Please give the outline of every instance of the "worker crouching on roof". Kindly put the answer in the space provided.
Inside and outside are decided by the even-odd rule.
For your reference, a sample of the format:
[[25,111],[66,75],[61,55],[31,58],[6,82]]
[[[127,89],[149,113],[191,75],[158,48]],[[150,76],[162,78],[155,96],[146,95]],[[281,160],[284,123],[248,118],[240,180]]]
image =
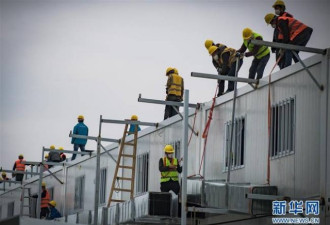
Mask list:
[[[270,56],[270,51],[268,47],[266,46],[258,46],[250,43],[251,40],[263,40],[262,36],[258,33],[254,32],[249,28],[245,28],[242,32],[243,39],[243,43],[241,47],[237,52],[244,53],[245,56],[246,57],[254,56],[251,66],[249,70],[249,78],[251,79],[255,79],[255,75],[257,74],[257,79],[261,79],[263,76],[263,74],[265,67],[269,60]],[[249,52],[245,52],[248,48]]]
[[[137,126],[137,131],[140,131],[141,130],[139,126],[140,125],[130,124],[129,133],[130,134],[134,133]],[[137,121],[138,120],[138,116],[136,115],[132,115],[131,118],[132,121]]]
[[[207,50],[208,51],[211,46],[214,46],[219,47],[223,46],[223,45],[219,43],[216,44],[213,42],[214,41],[209,39],[205,41],[205,47]],[[214,60],[212,56],[212,62],[214,66],[218,72],[219,75],[221,75],[221,69],[218,64],[217,61]]]
[[[286,44],[290,44],[302,46],[306,46],[312,34],[313,29],[304,24],[298,20],[290,17],[280,16],[279,17],[271,13],[270,13],[265,16],[265,21],[268,25],[271,24],[271,26],[279,31],[277,39]],[[291,50],[282,50],[279,55],[285,55],[285,61],[283,67],[284,68],[292,64],[292,57],[296,63],[300,60],[295,56],[294,56]],[[294,51],[298,54],[300,51]]]
[[6,172],[2,172],[1,176],[0,181],[1,184],[2,182],[1,181],[5,181],[10,179],[8,178]]
[[[13,171],[19,171],[24,172],[25,170],[25,164],[22,162],[25,162],[24,157],[21,153],[18,157],[18,160],[16,160],[13,167]],[[16,181],[22,181],[24,176],[24,174],[22,174],[16,173],[18,174],[13,174],[13,177],[15,177]]]
[[[280,0],[276,0],[272,7],[273,7],[276,15],[279,16],[292,17],[293,19],[293,15],[287,12],[286,11],[286,7],[284,1]],[[276,61],[278,61],[278,65],[280,68],[280,69],[284,68],[285,62],[285,57],[281,55],[281,59],[279,59],[280,55],[280,49],[272,47],[271,50],[272,52],[276,54]],[[280,42],[282,41],[278,39],[278,35],[279,31],[278,28],[276,28],[274,29],[273,38],[273,42]]]
[[48,215],[46,219],[49,220],[53,220],[57,218],[60,218],[61,216],[61,215],[57,209],[55,208],[56,206],[56,202],[53,200],[54,201],[50,201],[49,204],[48,202],[49,208],[50,213]]
[[164,149],[165,153],[165,157],[159,159],[159,170],[161,173],[161,181],[160,186],[161,192],[168,192],[171,190],[176,194],[180,193],[179,175],[182,171],[182,167],[179,165],[179,161],[174,156],[174,150],[172,145],[166,145]]
[[[61,162],[66,160],[66,154],[62,152],[58,155],[60,155],[60,160]],[[64,150],[64,148],[62,147],[57,148],[60,150]]]
[[[219,69],[218,72],[222,75],[226,75],[230,76],[235,77],[236,63],[236,59],[239,58],[239,61],[238,72],[243,62],[242,57],[243,59],[243,54],[236,58],[237,54],[237,53],[235,49],[227,47],[228,46],[222,45],[219,47],[215,46],[211,46],[208,50],[213,59],[218,65]],[[218,84],[219,88],[217,96],[221,96],[224,92],[224,80],[218,80]],[[228,88],[226,92],[224,93],[226,93],[230,92],[234,90],[234,81],[229,81],[228,84]]]
[[[167,93],[166,101],[171,101],[180,102],[183,100],[184,82],[182,77],[178,75],[178,70],[175,68],[168,67],[166,71],[166,76],[168,76],[168,78],[166,88],[166,95]],[[164,116],[164,120],[178,114],[179,108],[179,106],[176,106],[166,105],[165,110]]]

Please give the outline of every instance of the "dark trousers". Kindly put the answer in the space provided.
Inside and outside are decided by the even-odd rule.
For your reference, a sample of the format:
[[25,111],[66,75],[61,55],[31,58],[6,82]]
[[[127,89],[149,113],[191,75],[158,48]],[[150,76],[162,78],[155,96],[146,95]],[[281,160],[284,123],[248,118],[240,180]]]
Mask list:
[[18,181],[22,181],[24,176],[24,174],[16,174],[15,178],[17,182]]
[[[79,144],[74,144],[74,151],[78,151],[79,147],[81,151],[84,152],[85,150],[85,145]],[[76,154],[73,154],[71,161],[72,161],[76,158]]]
[[[164,116],[164,120],[171,117],[176,115],[177,114],[178,114],[174,108],[172,107],[175,107],[179,112],[179,107],[177,106],[166,105],[165,110]],[[167,101],[170,101],[181,102],[181,97],[175,95],[171,95],[171,94],[167,96]]]
[[[313,30],[312,28],[308,27],[297,36],[290,44],[301,46],[306,46],[312,34]],[[283,57],[284,57],[284,64],[283,64],[281,69],[291,65],[292,63],[292,58],[296,64],[300,60],[295,56],[293,54],[291,50],[286,50]],[[297,54],[298,56],[299,52],[299,51],[295,51]]]
[[254,59],[252,62],[251,66],[249,70],[249,78],[251,79],[255,79],[255,75],[257,74],[257,79],[261,79],[263,76],[264,71],[265,67],[269,60],[270,56],[270,54],[267,54],[267,55],[259,59],[255,58]]
[[[224,80],[218,80],[218,88],[219,86],[218,93],[218,97],[222,95],[224,91]],[[236,61],[232,63],[230,69],[228,73],[228,76],[235,77],[236,69]],[[229,92],[234,90],[234,81],[229,81],[228,84],[228,88],[226,92]],[[238,72],[240,68],[243,63],[243,61],[241,58],[239,61]]]
[[162,182],[161,185],[160,190],[161,188],[161,192],[169,192],[171,189],[177,196],[180,191],[180,186],[178,181],[169,180],[168,182]]
[[40,214],[40,218],[46,218],[48,216],[49,212],[49,208],[48,207],[44,207],[42,208],[41,209]]

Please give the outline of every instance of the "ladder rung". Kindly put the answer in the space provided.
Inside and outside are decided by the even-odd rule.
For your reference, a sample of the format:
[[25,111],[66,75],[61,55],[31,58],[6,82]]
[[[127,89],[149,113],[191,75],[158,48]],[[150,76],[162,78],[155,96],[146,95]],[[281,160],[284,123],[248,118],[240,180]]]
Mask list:
[[129,166],[125,166],[119,165],[120,168],[131,169],[133,169],[133,167]]
[[111,199],[111,202],[125,202],[125,200],[123,200]]
[[131,192],[133,191],[129,189],[115,188],[114,189],[116,191],[120,191],[127,192]]
[[124,144],[126,145],[133,146],[134,146],[134,143],[125,142]]
[[117,177],[117,179],[124,180],[130,180],[131,182],[132,178],[124,177]]
[[133,158],[133,155],[123,154],[121,155],[124,157],[129,157]]

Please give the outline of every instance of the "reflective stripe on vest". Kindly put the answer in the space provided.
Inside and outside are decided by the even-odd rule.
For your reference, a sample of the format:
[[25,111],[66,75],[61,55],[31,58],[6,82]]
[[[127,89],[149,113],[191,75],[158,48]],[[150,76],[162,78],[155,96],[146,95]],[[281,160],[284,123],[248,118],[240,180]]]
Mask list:
[[[290,17],[279,17],[278,20],[288,20],[289,36],[290,41],[294,40],[296,36],[300,34],[301,32],[307,28],[308,27],[304,24],[300,22],[300,21]],[[282,40],[283,39],[284,39],[283,33],[279,27],[278,39]]]
[[46,194],[44,198],[41,198],[41,208],[49,207],[48,206],[48,204],[50,200],[50,196],[48,191],[46,189]]
[[[259,50],[258,51],[255,55],[254,57],[258,59],[260,59],[265,56],[269,54],[270,52],[269,48],[266,46],[260,46]],[[254,44],[250,43],[249,40],[244,40],[243,44],[247,47],[250,52],[252,52],[254,48]],[[260,37],[262,38],[262,36],[260,34],[253,32],[253,39],[257,39],[255,38]]]
[[174,73],[170,74],[172,75],[169,75],[169,79],[172,79],[172,83],[170,85],[168,90],[168,94],[169,94],[181,97],[182,91],[182,81],[183,79],[178,75]]
[[230,56],[229,55],[228,65],[226,66],[230,67],[232,63],[236,61],[236,56],[235,58],[236,52],[236,50],[232,48],[224,47],[220,47],[219,50],[220,48],[219,57],[219,61],[217,61],[218,64],[221,68],[223,64],[222,56],[223,54],[229,52]]
[[15,161],[16,167],[16,171],[25,171],[25,164],[24,164],[20,162],[25,162],[24,158],[23,160],[18,159],[18,160]]
[[[164,182],[168,182],[170,179],[174,181],[178,181],[178,171],[167,171],[165,172],[161,172],[161,183]],[[164,166],[168,166],[172,165],[177,166],[178,164],[178,160],[175,158],[171,159],[172,163],[170,161],[166,156],[165,158],[164,156],[163,161]]]

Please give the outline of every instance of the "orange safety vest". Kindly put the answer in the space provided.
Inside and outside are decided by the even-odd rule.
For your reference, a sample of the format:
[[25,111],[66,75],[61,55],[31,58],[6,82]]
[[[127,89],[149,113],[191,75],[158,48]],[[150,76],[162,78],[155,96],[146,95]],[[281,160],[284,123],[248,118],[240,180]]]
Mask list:
[[48,204],[50,200],[50,196],[48,191],[46,189],[46,193],[45,197],[41,198],[41,208],[45,208],[48,207]]
[[[300,34],[301,32],[307,28],[307,26],[298,20],[295,19],[291,17],[284,17],[282,16],[277,19],[279,20],[288,20],[289,33],[289,37],[290,41],[294,40],[296,36]],[[284,39],[283,33],[279,27],[278,39],[280,40]]]
[[23,159],[21,160],[19,159],[15,161],[16,167],[16,171],[25,171],[25,164],[21,163],[26,161]]

